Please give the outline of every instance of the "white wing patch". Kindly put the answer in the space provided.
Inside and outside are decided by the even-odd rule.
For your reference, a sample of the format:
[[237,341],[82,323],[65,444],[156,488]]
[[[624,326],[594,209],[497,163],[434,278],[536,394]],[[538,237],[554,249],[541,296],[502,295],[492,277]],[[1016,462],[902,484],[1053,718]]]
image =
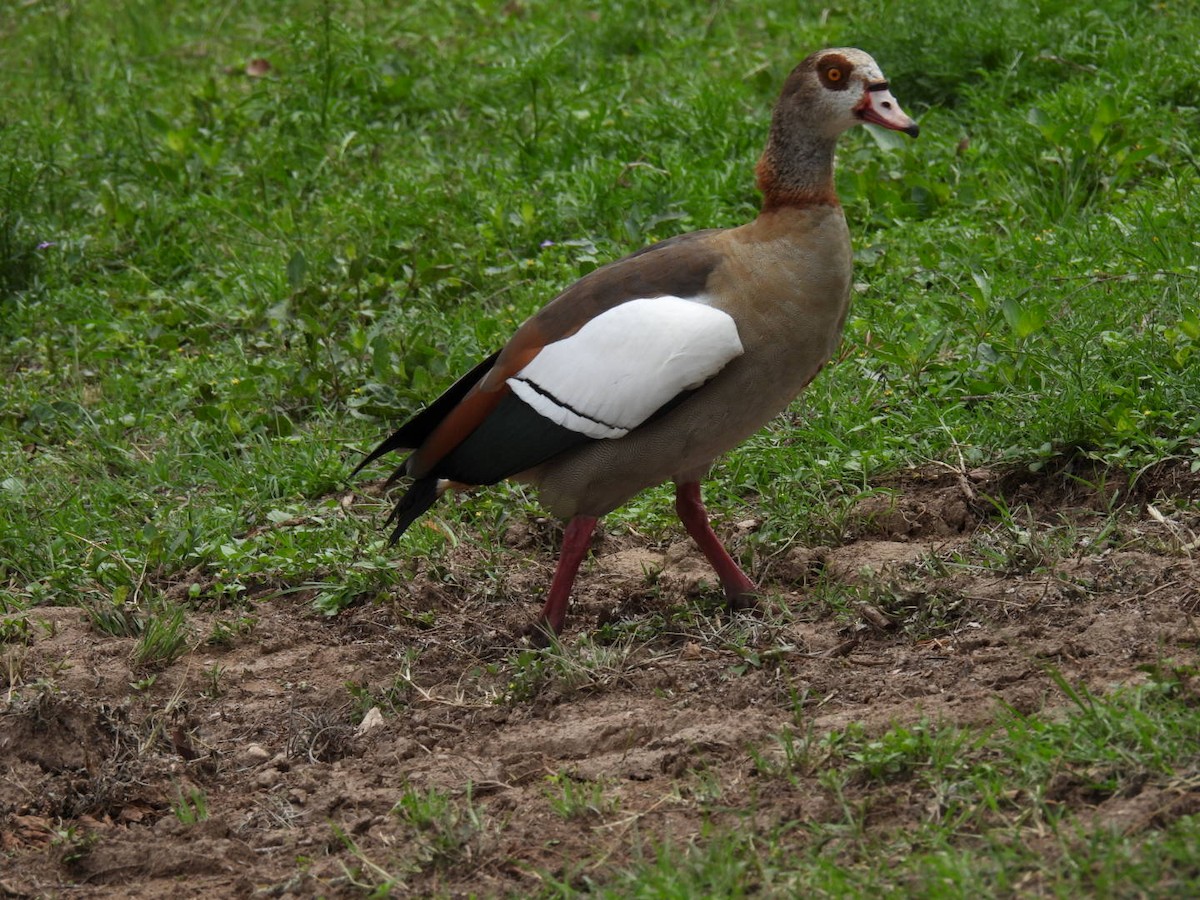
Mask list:
[[744,351],[733,318],[726,313],[697,300],[667,296],[628,301],[602,313],[570,336],[547,345],[528,365],[506,381],[516,395],[541,415],[559,425],[592,438],[616,438],[624,436],[678,394],[701,385]]

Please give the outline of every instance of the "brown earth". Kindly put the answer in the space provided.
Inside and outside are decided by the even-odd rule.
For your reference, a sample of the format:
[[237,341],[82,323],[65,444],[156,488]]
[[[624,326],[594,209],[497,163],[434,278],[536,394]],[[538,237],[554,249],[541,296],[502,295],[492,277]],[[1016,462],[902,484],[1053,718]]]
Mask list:
[[[27,613],[28,629],[11,626],[0,675],[0,896],[158,897],[355,896],[390,875],[397,894],[523,895],[553,879],[577,882],[631,864],[639,849],[664,838],[685,842],[709,823],[753,821],[755,827],[835,820],[841,812],[814,776],[758,790],[763,757],[781,754],[777,735],[787,728],[826,732],[860,722],[868,731],[920,720],[956,724],[988,723],[1004,705],[1027,712],[1063,704],[1052,673],[1100,692],[1144,678],[1143,667],[1168,659],[1196,664],[1200,479],[1181,467],[1145,472],[1130,491],[1124,481],[941,470],[907,473],[878,486],[847,518],[844,542],[835,547],[786,547],[756,561],[764,596],[758,610],[729,614],[711,589],[709,569],[688,542],[654,546],[633,535],[607,534],[583,570],[561,653],[533,653],[518,635],[535,612],[552,565],[552,531],[541,521],[510,528],[500,549],[462,545],[436,567],[425,566],[398,595],[323,619],[311,610],[311,591],[282,594],[268,585],[235,609],[198,608],[188,618],[198,644],[152,680],[129,664],[133,639],[101,635],[78,608],[39,608]],[[1132,796],[1078,806],[1132,831],[1200,808],[1197,790],[1185,797],[1152,785]],[[867,826],[921,816],[925,799],[900,793],[877,800]],[[756,523],[719,526],[734,547],[744,549]],[[1007,523],[987,497],[1003,497],[1014,516]]]

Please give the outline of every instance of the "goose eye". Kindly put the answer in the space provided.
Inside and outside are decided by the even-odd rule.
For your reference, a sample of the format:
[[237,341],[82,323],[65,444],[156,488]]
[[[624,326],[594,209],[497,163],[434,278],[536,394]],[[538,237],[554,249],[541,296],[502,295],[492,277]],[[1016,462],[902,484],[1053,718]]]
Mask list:
[[846,90],[849,86],[849,79],[854,67],[849,61],[840,56],[835,56],[821,61],[817,67],[821,83],[826,89],[837,91]]
[[833,91],[843,91],[850,86],[850,74],[854,69],[844,58],[834,60],[826,60],[823,65],[817,67],[821,75],[821,84]]

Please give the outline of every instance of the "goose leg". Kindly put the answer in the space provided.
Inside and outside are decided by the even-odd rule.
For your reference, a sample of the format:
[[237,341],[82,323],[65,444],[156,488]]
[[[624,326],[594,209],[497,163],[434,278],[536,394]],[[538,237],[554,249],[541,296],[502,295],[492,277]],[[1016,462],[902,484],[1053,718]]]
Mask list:
[[676,511],[689,534],[695,541],[714,569],[722,585],[728,600],[733,608],[741,608],[755,591],[755,586],[729,554],[711,527],[708,514],[702,502],[699,482],[691,481],[676,484]]
[[598,521],[596,517],[577,515],[570,520],[565,529],[559,559],[546,602],[537,622],[537,626],[554,634],[559,634],[564,627],[570,593],[579,567],[589,548],[591,535]]

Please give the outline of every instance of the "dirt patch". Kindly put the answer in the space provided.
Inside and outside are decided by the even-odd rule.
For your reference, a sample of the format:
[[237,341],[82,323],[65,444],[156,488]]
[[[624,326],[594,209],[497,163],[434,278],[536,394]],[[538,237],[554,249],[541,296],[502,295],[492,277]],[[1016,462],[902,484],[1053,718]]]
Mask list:
[[[1050,672],[1099,691],[1145,678],[1144,668],[1168,658],[1195,665],[1198,645],[1197,479],[1166,468],[1127,491],[1095,477],[931,470],[897,476],[852,511],[840,546],[782,548],[757,564],[764,595],[757,611],[728,614],[702,559],[685,540],[657,549],[628,534],[603,537],[583,573],[562,653],[537,654],[518,637],[537,608],[553,560],[545,523],[516,525],[505,538],[511,566],[498,580],[480,577],[496,560],[465,543],[437,572],[421,570],[400,595],[329,618],[316,616],[302,593],[264,599],[235,610],[196,609],[188,621],[199,636],[225,625],[222,643],[200,645],[150,679],[128,662],[133,639],[103,636],[78,609],[34,609],[2,649],[5,696],[0,714],[0,850],[5,857],[0,894],[33,897],[68,890],[74,896],[358,896],[386,870],[399,892],[492,895],[534,893],[546,875],[569,880],[628,864],[646,836],[686,840],[730,809],[751,809],[761,827],[835,818],[838,804],[818,786],[760,792],[754,759],[778,753],[781,731],[802,727],[822,733],[858,723],[869,730],[922,720],[963,724],[989,721],[1001,705],[1029,712],[1060,701]],[[1090,804],[1094,820],[1126,834],[1196,810],[1196,794],[1166,785]],[[867,822],[902,821],[912,811],[897,801]],[[731,530],[735,545],[754,523]]]

